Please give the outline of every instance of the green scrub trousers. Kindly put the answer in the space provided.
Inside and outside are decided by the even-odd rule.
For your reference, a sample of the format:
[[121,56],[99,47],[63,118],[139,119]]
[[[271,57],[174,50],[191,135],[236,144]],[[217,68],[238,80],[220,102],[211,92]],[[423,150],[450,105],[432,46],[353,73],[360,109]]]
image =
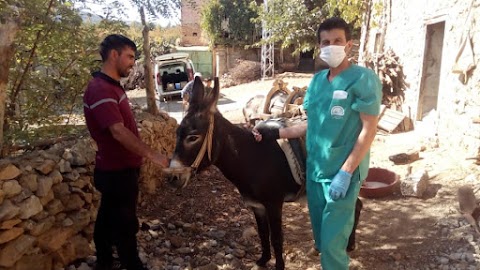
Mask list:
[[321,252],[321,262],[323,270],[348,270],[349,258],[346,251],[348,241],[354,222],[355,207],[361,183],[366,177],[368,173],[369,153],[365,155],[352,176],[351,183],[345,197],[335,201],[331,200],[328,191],[332,180],[352,151],[362,128],[360,113],[378,116],[382,93],[380,81],[373,71],[356,65],[352,65],[329,81],[328,76],[328,70],[321,71],[314,76],[306,93],[304,101],[304,107],[308,115],[308,121],[306,145],[307,151],[307,198],[316,248]]
[[323,182],[307,181],[307,193],[308,205],[316,248],[321,251],[321,261],[322,269],[327,270],[333,270],[348,269],[349,261],[349,256],[347,255],[346,248],[348,244],[348,240],[353,228],[354,220],[355,206],[361,184],[360,182],[358,169],[354,174],[345,198],[334,201],[330,198],[328,192],[331,182]]

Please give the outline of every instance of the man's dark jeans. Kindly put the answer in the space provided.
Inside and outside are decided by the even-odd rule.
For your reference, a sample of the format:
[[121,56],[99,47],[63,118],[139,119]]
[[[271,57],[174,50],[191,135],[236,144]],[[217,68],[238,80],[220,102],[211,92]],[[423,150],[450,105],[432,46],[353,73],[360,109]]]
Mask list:
[[139,228],[138,220],[136,214],[136,208],[138,197],[138,187],[139,169],[127,169],[119,171],[101,171],[96,169],[94,173],[94,181],[96,189],[101,192],[102,195],[94,230],[94,239],[97,255],[97,264],[107,266],[112,265],[113,260],[112,253],[112,246],[116,246],[117,250],[122,266],[130,270],[144,269],[138,255],[136,234]]

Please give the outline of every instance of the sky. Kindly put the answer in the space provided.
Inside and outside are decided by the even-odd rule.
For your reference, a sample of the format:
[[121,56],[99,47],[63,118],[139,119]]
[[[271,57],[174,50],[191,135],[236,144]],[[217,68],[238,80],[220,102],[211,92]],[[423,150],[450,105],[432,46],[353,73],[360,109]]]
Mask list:
[[[77,6],[81,10],[85,12],[90,12],[94,14],[98,15],[105,18],[106,11],[109,7],[112,8],[112,5],[100,5],[92,3],[87,0],[84,4]],[[140,22],[140,15],[137,9],[132,6],[128,0],[119,0],[124,6],[124,11],[126,15],[118,17],[127,22],[131,22],[133,21]],[[154,22],[155,24],[159,24],[164,27],[170,24],[172,25],[176,24],[180,24],[180,12],[178,11],[178,15],[171,19],[160,18],[146,19],[150,22]],[[113,2],[113,0],[106,0],[106,2]]]

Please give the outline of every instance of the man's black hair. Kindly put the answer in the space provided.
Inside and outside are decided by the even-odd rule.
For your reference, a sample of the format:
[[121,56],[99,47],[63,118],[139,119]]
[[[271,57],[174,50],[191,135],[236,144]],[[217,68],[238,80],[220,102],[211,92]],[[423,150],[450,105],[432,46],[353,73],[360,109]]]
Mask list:
[[352,36],[351,35],[351,30],[349,25],[342,18],[336,17],[332,17],[328,19],[327,19],[321,23],[317,31],[317,37],[319,44],[320,42],[320,33],[323,31],[329,31],[335,29],[343,29],[345,32],[346,41],[347,41],[351,40]]
[[111,50],[116,50],[120,53],[125,47],[130,47],[135,53],[137,52],[137,48],[135,43],[130,39],[122,35],[118,34],[113,34],[109,35],[104,39],[100,45],[100,54],[103,62],[105,62],[106,61]]

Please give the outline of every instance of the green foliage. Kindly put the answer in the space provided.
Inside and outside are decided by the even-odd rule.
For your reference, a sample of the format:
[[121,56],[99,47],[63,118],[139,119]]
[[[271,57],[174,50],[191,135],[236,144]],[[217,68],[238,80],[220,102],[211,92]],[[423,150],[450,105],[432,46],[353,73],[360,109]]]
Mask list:
[[205,5],[201,12],[201,24],[202,28],[208,35],[212,46],[217,45],[222,45],[241,46],[251,44],[253,43],[259,34],[259,30],[255,26],[251,19],[257,16],[255,11],[250,8],[249,0],[209,0]]
[[[139,8],[144,7],[148,15],[152,17],[156,17],[171,18],[176,14],[176,10],[180,9],[181,0],[130,0],[131,4],[135,7]],[[193,0],[188,0],[191,1]]]
[[373,5],[372,12],[371,21],[370,23],[372,28],[376,28],[380,26],[380,21],[383,16],[384,8],[383,2],[375,2]]
[[293,54],[297,54],[316,49],[316,30],[321,22],[322,18],[321,9],[323,5],[323,1],[313,1],[306,6],[305,0],[293,0],[289,1],[275,0],[269,2],[269,10],[265,12],[264,5],[258,6],[253,2],[251,7],[256,9],[258,16],[252,20],[258,25],[262,25],[264,21],[264,27],[271,30],[271,37],[254,44],[254,46],[259,46],[265,42],[272,42],[279,45],[284,48],[293,47],[294,51]]
[[[181,37],[181,26],[171,26],[163,27],[159,26],[151,25],[151,29],[149,33],[151,50],[150,51],[152,58],[169,52],[178,42]],[[143,51],[143,46],[142,27],[140,23],[132,23],[129,28],[127,32],[127,36],[131,38],[138,46],[138,51]]]
[[[90,73],[99,66],[98,46],[105,35],[114,32],[124,32],[125,24],[116,22],[104,21],[97,24],[89,24],[83,23],[81,18],[71,1],[65,1],[51,0],[46,3],[42,0],[24,0],[15,2],[20,9],[20,27],[15,40],[15,54],[11,66],[7,91],[5,143],[10,144],[27,143],[32,139],[32,130],[42,126],[55,125],[67,123],[74,113],[81,114],[83,108],[81,98],[84,88],[91,77]],[[61,128],[56,131],[62,132]]]
[[266,42],[272,42],[279,45],[284,48],[292,47],[294,49],[293,54],[314,50],[316,55],[318,50],[316,32],[321,22],[326,18],[333,16],[340,16],[354,26],[354,33],[358,32],[360,26],[364,1],[360,0],[323,0],[319,1],[307,0],[292,0],[288,1],[278,0],[270,0],[268,5],[270,10],[265,11],[263,5],[257,6],[255,2],[252,2],[251,7],[259,15],[251,20],[260,26],[262,24],[272,32],[270,38],[254,43],[253,46],[259,46]]
[[362,15],[364,10],[364,6],[365,2],[371,0],[326,0],[326,4],[324,6],[323,11],[330,16],[337,16],[341,17],[348,23],[352,24],[356,28],[360,28],[362,21]]

